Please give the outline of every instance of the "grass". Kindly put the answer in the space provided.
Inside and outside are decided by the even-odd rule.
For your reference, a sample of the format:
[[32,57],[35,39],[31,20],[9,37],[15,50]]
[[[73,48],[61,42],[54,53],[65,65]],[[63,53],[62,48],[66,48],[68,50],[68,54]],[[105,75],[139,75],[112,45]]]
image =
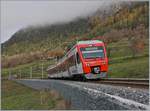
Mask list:
[[109,77],[114,77],[129,78],[149,78],[149,57],[141,57],[139,58],[134,58],[125,60],[119,63],[114,63],[109,65],[109,69],[108,73]]
[[[130,44],[129,41],[125,40],[121,41],[115,42],[110,43],[107,47],[107,51],[110,50],[110,53],[108,54],[109,58],[114,58],[121,57],[132,56],[133,54],[133,52],[129,44]],[[136,55],[148,55],[149,53],[149,46],[147,43],[144,48],[143,52],[138,53],[140,54],[137,53]]]
[[47,109],[45,110],[52,109],[65,109],[69,106],[66,105],[67,102],[55,91],[47,90],[38,91],[25,86],[17,83],[13,81],[6,80],[2,80],[1,101],[1,108],[4,110],[13,110],[11,109],[20,110],[36,110],[36,109],[40,110],[40,109],[42,110]]

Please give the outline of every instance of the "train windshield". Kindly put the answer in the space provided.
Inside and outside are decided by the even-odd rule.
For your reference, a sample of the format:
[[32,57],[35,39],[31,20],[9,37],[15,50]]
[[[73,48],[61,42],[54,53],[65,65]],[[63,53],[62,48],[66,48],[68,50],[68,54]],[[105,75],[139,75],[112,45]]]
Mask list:
[[103,47],[99,46],[97,47],[90,47],[80,48],[81,51],[84,59],[87,59],[90,58],[88,59],[93,58],[104,58],[104,51]]

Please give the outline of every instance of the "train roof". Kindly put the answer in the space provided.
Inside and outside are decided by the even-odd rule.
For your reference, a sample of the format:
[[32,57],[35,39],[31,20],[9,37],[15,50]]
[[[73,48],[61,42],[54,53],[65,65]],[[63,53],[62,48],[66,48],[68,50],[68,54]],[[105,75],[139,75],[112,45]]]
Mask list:
[[93,44],[100,43],[104,43],[102,41],[98,40],[88,40],[84,41],[79,41],[78,40],[77,45],[84,44]]

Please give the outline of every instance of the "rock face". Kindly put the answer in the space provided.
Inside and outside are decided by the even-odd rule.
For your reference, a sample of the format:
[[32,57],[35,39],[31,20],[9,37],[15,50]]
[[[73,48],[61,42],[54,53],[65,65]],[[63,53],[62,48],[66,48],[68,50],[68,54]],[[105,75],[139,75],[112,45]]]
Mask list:
[[54,80],[17,80],[17,82],[39,90],[44,89],[53,89],[59,92],[66,100],[70,101],[71,105],[71,109],[86,110],[130,110],[141,110],[148,109],[149,99],[148,100],[149,95],[148,90],[134,89],[125,87],[106,85],[89,83],[77,82],[72,81]]

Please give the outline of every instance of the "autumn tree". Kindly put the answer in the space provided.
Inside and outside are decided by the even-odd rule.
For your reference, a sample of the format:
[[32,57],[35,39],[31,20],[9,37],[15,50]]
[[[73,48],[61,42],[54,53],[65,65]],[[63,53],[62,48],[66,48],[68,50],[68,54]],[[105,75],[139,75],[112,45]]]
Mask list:
[[92,29],[101,23],[101,19],[100,16],[93,16],[95,17],[91,17],[90,23],[91,29]]

